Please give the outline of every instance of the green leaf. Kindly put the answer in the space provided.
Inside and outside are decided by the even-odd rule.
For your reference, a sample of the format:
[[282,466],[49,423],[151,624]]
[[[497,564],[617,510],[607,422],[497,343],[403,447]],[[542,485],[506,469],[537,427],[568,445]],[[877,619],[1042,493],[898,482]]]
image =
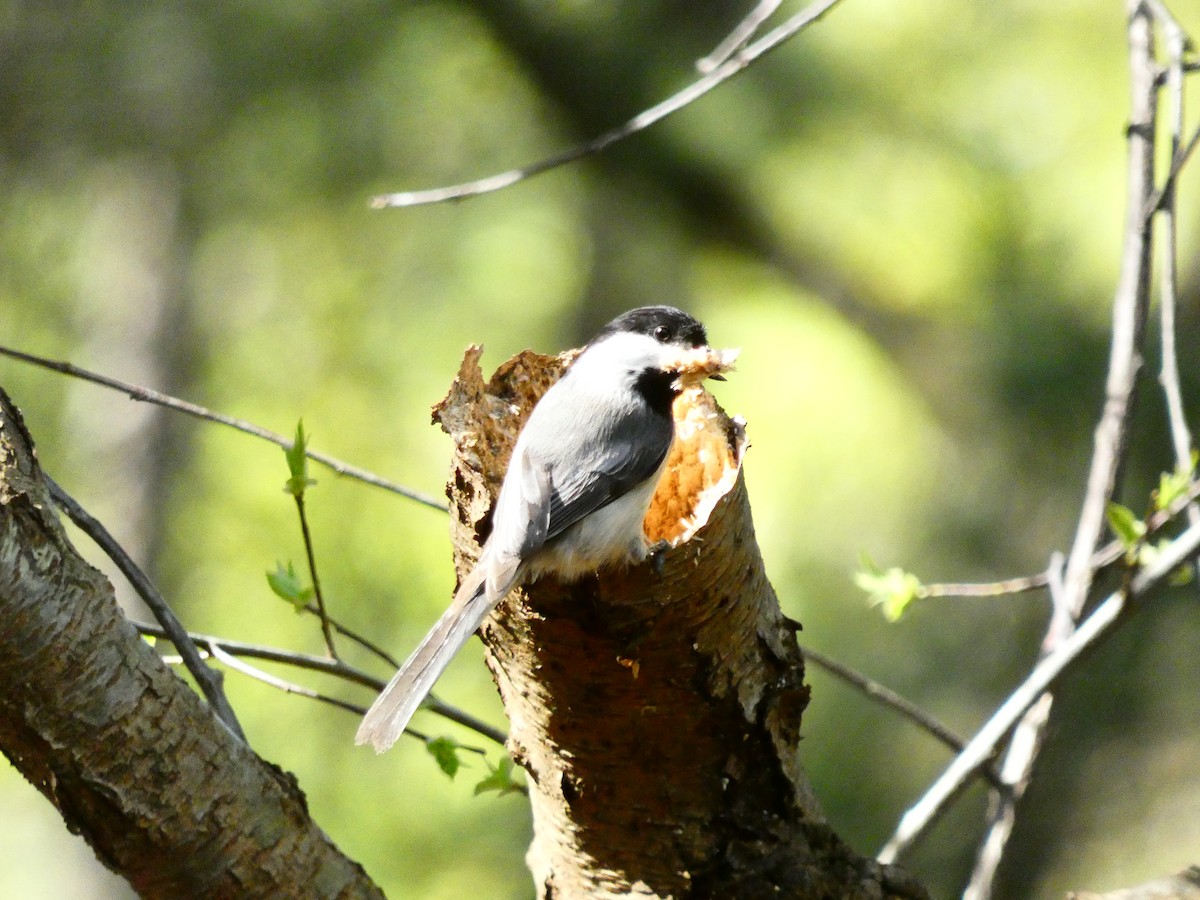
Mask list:
[[1191,457],[1191,466],[1187,469],[1180,467],[1171,473],[1161,473],[1158,487],[1153,493],[1154,508],[1159,511],[1167,509],[1173,505],[1176,501],[1185,496],[1191,487],[1195,474],[1197,463],[1198,451],[1193,450]]
[[426,740],[426,749],[433,756],[439,767],[450,779],[454,778],[462,764],[458,754],[461,746],[451,738],[443,736]]
[[266,578],[271,589],[276,595],[293,605],[297,613],[301,612],[315,595],[312,588],[303,584],[300,579],[292,562],[288,561],[286,569],[282,563],[277,562],[275,571],[266,571]]
[[910,603],[923,595],[923,585],[918,577],[897,567],[883,571],[864,553],[861,558],[863,569],[854,575],[855,584],[869,595],[869,600],[872,605],[880,606],[884,615],[889,621],[894,622],[900,618]]
[[478,795],[490,791],[496,791],[498,796],[521,791],[521,785],[514,777],[515,765],[509,756],[502,756],[498,765],[494,767],[489,762],[485,762],[489,770],[489,774],[475,785],[474,794]]
[[1146,535],[1146,526],[1129,508],[1117,503],[1110,502],[1107,506],[1106,513],[1108,524],[1127,551],[1133,551]]
[[1192,584],[1195,579],[1196,569],[1195,563],[1188,562],[1181,565],[1172,572],[1168,580],[1169,586],[1176,587],[1186,586]]
[[284,449],[290,475],[285,485],[285,491],[296,497],[302,497],[308,486],[316,484],[315,480],[308,477],[307,454],[308,435],[304,432],[302,419],[297,424],[296,434],[292,446]]
[[[1148,567],[1155,563],[1170,546],[1172,542],[1170,538],[1165,538],[1154,544],[1144,544],[1139,548],[1138,561],[1141,567]],[[1188,562],[1177,566],[1170,574],[1168,578],[1168,585],[1176,587],[1185,586],[1193,582],[1195,575],[1195,564]]]

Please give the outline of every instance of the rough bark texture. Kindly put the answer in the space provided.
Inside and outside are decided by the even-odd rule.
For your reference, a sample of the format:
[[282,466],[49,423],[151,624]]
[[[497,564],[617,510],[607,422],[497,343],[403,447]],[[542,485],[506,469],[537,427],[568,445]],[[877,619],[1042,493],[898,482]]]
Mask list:
[[328,898],[383,897],[358,865],[344,857],[309,817],[303,795],[290,775],[257,757],[250,748],[232,736],[185,683],[173,674],[121,615],[108,581],[73,550],[62,530],[38,470],[32,442],[9,398],[0,390],[0,621],[0,750],[59,810],[68,828],[83,835],[104,863],[127,878],[141,896],[169,898],[301,897]]
[[[528,770],[535,833],[528,860],[540,898],[670,897],[675,898],[839,898],[922,897],[924,890],[900,871],[854,854],[824,823],[798,759],[801,719],[809,695],[793,623],[783,616],[760,559],[740,466],[746,443],[742,425],[727,418],[708,394],[698,389],[678,399],[675,410],[680,438],[647,520],[647,535],[670,540],[673,547],[654,563],[564,586],[546,579],[512,595],[482,629],[489,660],[511,721],[510,751]],[[488,515],[515,436],[534,402],[560,374],[565,360],[524,353],[508,363],[485,385],[472,347],[449,394],[434,414],[458,446],[449,494],[455,511],[453,533],[460,573],[467,571],[490,527]]]

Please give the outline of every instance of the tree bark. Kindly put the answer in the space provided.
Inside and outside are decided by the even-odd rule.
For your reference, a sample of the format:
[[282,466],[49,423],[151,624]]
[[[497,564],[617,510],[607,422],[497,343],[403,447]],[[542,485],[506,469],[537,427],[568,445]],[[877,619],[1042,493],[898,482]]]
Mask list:
[[[511,722],[509,750],[528,772],[535,833],[527,858],[540,898],[837,898],[924,897],[924,889],[904,873],[853,853],[825,824],[798,758],[802,714],[810,696],[793,623],[782,615],[757,547],[741,465],[747,444],[742,424],[729,419],[706,391],[694,389],[675,402],[678,440],[646,522],[648,538],[672,543],[657,561],[565,586],[545,579],[511,595],[481,629],[488,660]],[[507,363],[485,385],[472,347],[449,394],[433,413],[457,445],[450,491],[459,574],[469,571],[490,528],[490,511],[514,439],[535,401],[560,374],[566,360],[525,352]]]
[[103,863],[124,876],[141,896],[150,898],[383,897],[359,865],[343,856],[309,816],[303,795],[292,776],[263,760],[227,730],[186,684],[174,675],[119,612],[110,583],[75,552],[60,525],[39,470],[32,440],[10,399],[0,389],[0,622],[0,751],[58,809],[68,828],[83,835]]

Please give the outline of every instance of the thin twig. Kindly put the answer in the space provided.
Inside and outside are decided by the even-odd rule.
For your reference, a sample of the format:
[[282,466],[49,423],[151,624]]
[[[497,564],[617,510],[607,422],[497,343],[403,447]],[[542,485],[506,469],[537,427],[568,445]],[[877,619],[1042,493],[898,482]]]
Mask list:
[[[1073,628],[1087,606],[1096,571],[1093,561],[1106,525],[1106,508],[1116,493],[1127,450],[1131,415],[1149,303],[1152,250],[1152,221],[1141,213],[1154,189],[1154,156],[1158,85],[1153,43],[1153,24],[1141,0],[1127,0],[1131,105],[1126,222],[1120,273],[1113,303],[1112,341],[1106,382],[1104,407],[1095,432],[1093,453],[1076,532],[1060,590],[1053,597],[1053,610],[1042,645],[1042,655],[1031,679],[1084,631]],[[1054,699],[1048,690],[1052,680],[1024,701],[1002,733],[996,734],[988,752],[1017,724],[1001,768],[1013,785],[1014,797],[1025,790],[1041,746]],[[1014,810],[1003,797],[985,838],[969,886],[971,900],[988,900],[994,878],[1010,832]],[[965,782],[948,785],[944,776],[903,819],[899,830],[883,853],[893,855],[937,817]],[[971,742],[978,740],[1000,716],[999,712]],[[912,837],[900,838],[907,825]],[[1022,696],[1021,688],[1009,700]]]
[[976,583],[935,583],[922,585],[918,594],[923,598],[947,598],[951,597],[970,598],[978,598],[1007,596],[1039,590],[1046,587],[1046,580],[1044,572],[1034,575],[1018,577],[994,582]]
[[[1017,804],[1023,796],[1032,778],[1032,764],[1040,751],[1054,698],[1048,693],[1042,695],[1021,720],[1014,732],[998,775],[1004,789],[990,792],[988,826],[978,852],[975,865],[962,900],[988,900],[1002,858],[1016,821]],[[1046,573],[1052,608],[1051,620],[1043,646],[1043,655],[1059,643],[1058,635],[1064,636],[1074,629],[1074,621],[1064,601],[1063,580],[1064,556],[1055,551]]]
[[707,74],[726,61],[736,52],[745,46],[768,18],[775,13],[783,0],[761,0],[756,6],[711,53],[697,61],[696,66],[697,71],[703,74]]
[[[970,583],[938,583],[922,584],[919,595],[924,598],[981,598],[1007,596],[1052,587],[1049,571],[992,582]],[[1148,537],[1152,537],[1200,498],[1200,481],[1193,481],[1185,492],[1167,508],[1153,513],[1145,521]],[[1119,540],[1112,540],[1096,551],[1091,562],[1093,572],[1100,572],[1121,559],[1125,554],[1125,545]]]
[[215,641],[208,644],[207,651],[212,657],[232,669],[288,693],[311,698],[359,715],[365,713],[366,709],[361,706],[314,690],[274,676],[246,663],[225,651],[220,643]]
[[[1176,327],[1176,314],[1178,303],[1177,259],[1178,253],[1178,238],[1175,179],[1171,178],[1163,186],[1159,208],[1163,221],[1163,245],[1159,297],[1162,357],[1159,381],[1163,390],[1177,471],[1192,470],[1192,439],[1184,410],[1177,352]],[[1170,102],[1169,124],[1172,161],[1180,156],[1183,145],[1184,113],[1184,57],[1188,43],[1187,36],[1166,7],[1157,0],[1150,0],[1149,6],[1163,30],[1169,57],[1166,87]],[[1200,522],[1200,509],[1193,503],[1187,508],[1190,523]]]
[[154,615],[179,652],[185,665],[217,716],[235,736],[246,743],[246,738],[233,709],[224,693],[222,674],[206,665],[201,658],[196,646],[189,638],[186,630],[151,581],[107,529],[50,477],[46,474],[45,479],[55,502],[82,531],[111,559]]
[[[346,627],[333,617],[329,617],[329,621],[334,631],[371,653],[393,668],[399,668],[400,662],[393,656],[380,646],[359,633]],[[310,602],[302,608],[304,612],[319,616],[320,612],[315,604]]]
[[[242,661],[232,654],[228,653],[218,641],[209,646],[208,651],[212,657],[232,669],[284,692],[316,700],[360,716],[366,713],[367,708],[314,690],[305,686],[276,677]],[[424,743],[429,743],[431,735],[406,727],[406,733]],[[456,744],[457,749],[471,752],[486,757],[486,752],[483,748],[460,744]]]
[[306,513],[303,491],[293,493],[299,517],[308,566],[323,636],[328,654],[334,660],[338,659],[331,622],[320,585],[313,543]]
[[1079,627],[1050,653],[1041,659],[1023,682],[1005,701],[919,801],[905,813],[895,833],[878,855],[879,862],[892,863],[928,828],[980,767],[986,764],[1020,719],[1083,655],[1112,633],[1124,614],[1137,611],[1148,597],[1164,585],[1172,572],[1200,552],[1200,525],[1193,525],[1184,531],[1149,564],[1131,579],[1128,588],[1113,593],[1097,607]]
[[[801,647],[805,661],[811,661],[831,675],[850,685],[867,697],[897,712],[956,753],[960,753],[965,748],[965,741],[937,719],[912,702],[887,687],[850,667],[810,647]],[[989,778],[998,789],[1002,786],[994,773],[989,773]]]
[[[285,692],[313,699],[361,716],[367,712],[366,707],[324,694],[302,685],[279,678],[243,661],[227,651],[220,642],[213,642],[208,645],[208,652],[216,659],[234,670]],[[406,728],[406,733],[424,743],[429,743],[431,736],[415,729]],[[483,748],[459,744],[455,744],[458,749],[485,756],[486,752]]]
[[[1163,186],[1150,195],[1143,207],[1143,215],[1147,223],[1160,208],[1167,194],[1174,186],[1180,174],[1192,155],[1200,144],[1200,126],[1196,127],[1187,143],[1183,145],[1173,158],[1172,163],[1164,180]],[[1185,71],[1200,71],[1200,67],[1194,67],[1184,66]]]
[[[236,657],[254,658],[333,676],[368,688],[377,694],[385,685],[385,681],[340,660],[263,645],[252,644],[210,635],[189,632],[187,636],[195,645],[211,653],[214,646],[219,646],[228,654]],[[504,732],[473,716],[430,695],[425,704],[425,708],[449,720],[457,723],[502,746],[508,737]],[[162,627],[135,621],[134,625],[141,634],[172,640]],[[353,709],[362,714],[365,708],[354,705]]]
[[1152,23],[1140,0],[1129,0],[1129,57],[1132,88],[1131,125],[1129,129],[1128,204],[1120,272],[1113,304],[1112,337],[1103,411],[1095,432],[1093,455],[1075,538],[1068,559],[1064,584],[1065,600],[1076,618],[1082,613],[1092,582],[1091,559],[1104,530],[1106,505],[1114,494],[1126,446],[1133,393],[1141,363],[1140,350],[1148,308],[1152,238],[1152,225],[1139,214],[1145,200],[1154,190],[1153,172],[1155,140],[1156,94]]
[[[188,632],[187,637],[198,647],[211,652],[212,645],[220,644],[227,652],[239,657],[254,658],[329,675],[378,691],[384,686],[384,682],[364,671],[339,660],[332,660],[328,657],[288,650],[267,645],[254,644],[202,633]],[[172,638],[159,626],[144,622],[132,623],[141,634],[174,642]]]
[[[79,379],[126,394],[135,401],[146,402],[189,415],[199,419],[223,425],[270,442],[286,449],[292,445],[292,439],[257,425],[151,389],[132,384],[76,366],[68,362],[54,360],[0,345],[0,354],[17,360]],[[445,512],[448,508],[447,504],[431,496],[388,480],[366,470],[319,451],[309,450],[306,455],[314,461],[322,464],[339,474],[400,495],[428,507]]]
[[649,127],[694,102],[725,81],[738,74],[755,61],[814,23],[837,4],[840,0],[817,0],[806,8],[670,98],[640,113],[625,123],[587,142],[542,160],[498,174],[458,184],[423,190],[380,195],[373,198],[371,204],[374,208],[409,207],[465,199],[501,190],[519,182],[602,151],[614,144]]
[[1025,763],[1035,758],[1040,750],[1053,701],[1052,694],[1043,693],[1025,714],[1015,730],[999,774],[999,779],[1006,786],[1004,790],[992,791],[989,800],[989,826],[976,858],[976,863],[961,900],[986,900],[990,898],[995,877],[1016,820],[1016,808],[1030,781],[1031,770]]

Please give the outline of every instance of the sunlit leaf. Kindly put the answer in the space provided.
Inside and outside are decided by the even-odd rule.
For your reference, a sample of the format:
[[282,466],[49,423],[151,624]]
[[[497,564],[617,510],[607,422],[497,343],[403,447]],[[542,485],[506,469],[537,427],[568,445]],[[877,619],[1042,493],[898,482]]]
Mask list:
[[266,572],[266,578],[271,589],[277,596],[293,605],[297,612],[302,611],[316,594],[310,586],[306,586],[300,579],[292,562],[290,560],[285,567],[283,563],[277,562],[275,570]]
[[439,767],[450,779],[454,778],[462,764],[458,754],[461,746],[450,737],[443,736],[435,738],[431,738],[426,741],[426,749],[433,756]]
[[1146,535],[1146,525],[1129,508],[1117,503],[1110,502],[1106,509],[1106,515],[1109,526],[1128,552],[1134,550]]
[[289,468],[290,476],[285,485],[285,491],[297,497],[302,497],[307,487],[316,483],[314,479],[309,478],[307,465],[308,461],[306,453],[308,441],[308,435],[304,432],[302,419],[297,424],[295,437],[291,446],[284,449],[285,456]]
[[1161,511],[1169,508],[1178,500],[1187,494],[1192,484],[1196,471],[1198,451],[1193,450],[1191,457],[1191,467],[1186,469],[1181,467],[1170,473],[1161,473],[1158,487],[1153,494],[1154,505],[1155,509]]
[[489,791],[496,791],[499,796],[520,791],[522,786],[514,777],[516,766],[508,756],[503,756],[494,768],[490,763],[486,763],[490,773],[475,785],[474,792],[476,796]]
[[881,608],[885,618],[893,622],[898,620],[911,602],[921,596],[923,587],[921,581],[913,574],[896,567],[883,571],[864,553],[861,558],[863,569],[855,574],[854,579],[857,586],[868,594],[870,603]]

